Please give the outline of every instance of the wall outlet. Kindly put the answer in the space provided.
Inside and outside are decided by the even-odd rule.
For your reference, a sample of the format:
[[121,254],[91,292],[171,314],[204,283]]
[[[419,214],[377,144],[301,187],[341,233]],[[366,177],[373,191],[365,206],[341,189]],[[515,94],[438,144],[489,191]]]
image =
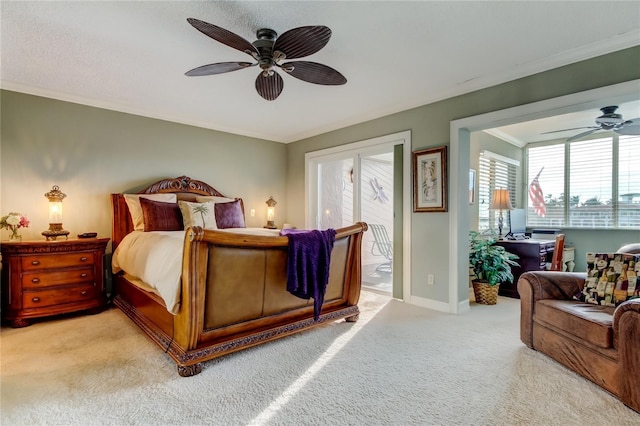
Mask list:
[[250,216],[253,217],[255,216],[255,209],[250,209]]
[[434,274],[428,274],[428,285],[434,285]]

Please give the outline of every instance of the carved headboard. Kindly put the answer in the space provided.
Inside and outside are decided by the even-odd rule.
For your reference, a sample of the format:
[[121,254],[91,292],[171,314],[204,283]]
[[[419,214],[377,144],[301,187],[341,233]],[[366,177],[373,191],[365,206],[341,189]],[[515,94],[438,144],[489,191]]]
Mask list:
[[[163,179],[154,183],[138,192],[140,194],[176,193],[179,200],[193,201],[197,195],[210,196],[217,196],[226,197],[224,195],[208,184],[198,180],[194,180],[186,176],[181,176],[176,178]],[[111,194],[112,214],[112,249],[114,250],[123,238],[128,234],[134,230],[128,207],[123,194]]]

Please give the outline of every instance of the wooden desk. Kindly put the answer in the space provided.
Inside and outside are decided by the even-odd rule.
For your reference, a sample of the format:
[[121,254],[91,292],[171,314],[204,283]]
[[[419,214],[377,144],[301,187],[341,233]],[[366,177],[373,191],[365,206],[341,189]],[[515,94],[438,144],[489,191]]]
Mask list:
[[555,240],[541,240],[528,239],[524,240],[500,240],[496,244],[502,246],[509,252],[519,256],[518,262],[519,266],[511,268],[514,278],[513,284],[505,283],[500,284],[499,295],[516,298],[519,298],[517,287],[517,282],[521,274],[528,271],[541,270],[545,270],[547,262],[550,262],[554,250],[555,244]]

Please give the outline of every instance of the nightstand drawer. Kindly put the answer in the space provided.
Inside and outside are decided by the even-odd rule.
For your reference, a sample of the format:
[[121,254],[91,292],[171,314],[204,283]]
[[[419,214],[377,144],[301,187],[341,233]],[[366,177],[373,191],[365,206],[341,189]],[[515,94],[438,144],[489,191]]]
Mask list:
[[81,252],[77,253],[60,254],[50,255],[38,255],[24,256],[21,261],[23,270],[32,270],[56,268],[61,268],[73,266],[88,265],[94,265],[94,260],[93,253],[87,252]]
[[92,265],[82,268],[61,271],[33,272],[23,273],[21,280],[24,289],[33,289],[61,285],[80,283],[86,282],[89,283],[94,283],[94,269]]
[[96,289],[93,284],[85,284],[83,285],[71,286],[64,288],[35,291],[27,291],[23,292],[23,309],[36,308],[40,307],[85,301],[89,301],[96,297]]

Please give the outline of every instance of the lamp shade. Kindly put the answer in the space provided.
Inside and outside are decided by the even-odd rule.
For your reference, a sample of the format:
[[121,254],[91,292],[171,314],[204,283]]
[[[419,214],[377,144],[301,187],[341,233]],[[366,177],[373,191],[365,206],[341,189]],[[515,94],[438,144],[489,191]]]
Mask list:
[[62,202],[60,201],[50,201],[49,204],[49,223],[62,223]]
[[491,203],[488,209],[499,210],[513,210],[513,208],[510,199],[510,194],[508,189],[494,189]]

